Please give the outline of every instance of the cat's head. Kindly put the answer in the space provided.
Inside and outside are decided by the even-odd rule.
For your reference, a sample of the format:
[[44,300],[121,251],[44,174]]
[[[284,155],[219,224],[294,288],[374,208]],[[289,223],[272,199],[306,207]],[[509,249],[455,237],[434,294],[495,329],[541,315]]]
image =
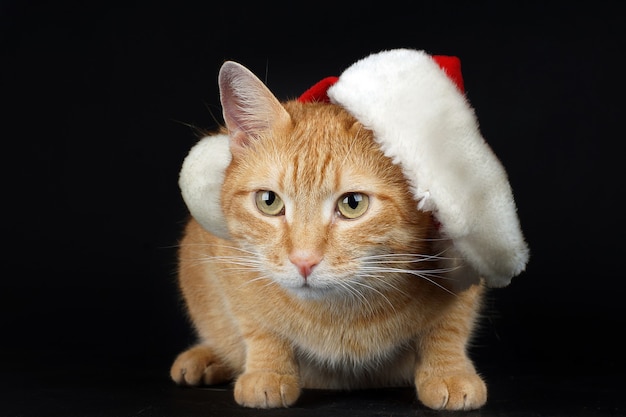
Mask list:
[[[431,215],[415,209],[416,203],[400,167],[383,154],[372,133],[341,107],[333,104],[288,102],[283,104],[254,76],[245,68],[235,63],[227,63],[222,68],[220,78],[221,97],[232,159],[225,173],[220,202],[230,238],[236,240],[243,249],[251,253],[260,274],[269,277],[299,295],[313,297],[333,291],[358,291],[357,285],[379,286],[391,284],[373,277],[394,263],[407,267],[426,258],[431,251],[427,241],[431,224]],[[242,253],[242,258],[249,259],[249,253]]]
[[[318,103],[280,102],[254,74],[235,62],[226,62],[220,72],[219,83],[226,129],[221,133],[203,139],[193,148],[183,164],[180,180],[181,190],[191,213],[205,229],[222,238],[261,242],[255,235],[259,230],[266,242],[281,242],[286,248],[281,256],[301,271],[322,269],[329,256],[325,250],[342,241],[344,252],[356,251],[351,236],[365,245],[377,239],[404,242],[398,235],[411,234],[412,243],[423,238],[423,230],[410,228],[433,215],[439,224],[439,232],[449,243],[447,256],[473,280],[480,274],[490,286],[503,286],[524,269],[528,258],[528,249],[522,236],[511,191],[505,171],[480,134],[474,113],[460,89],[462,82],[452,82],[431,57],[422,51],[392,50],[370,56],[350,66],[327,92],[332,104]],[[307,245],[296,244],[292,232],[309,240]],[[354,219],[342,212],[342,208],[359,212]],[[395,231],[391,226],[396,217],[403,219]],[[379,243],[377,251],[391,251]],[[378,229],[377,221],[387,226]]]

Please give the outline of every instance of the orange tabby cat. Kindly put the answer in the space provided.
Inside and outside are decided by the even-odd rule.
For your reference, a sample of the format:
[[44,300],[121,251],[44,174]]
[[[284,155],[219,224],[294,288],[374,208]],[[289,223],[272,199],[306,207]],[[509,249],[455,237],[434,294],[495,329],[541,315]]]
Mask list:
[[432,214],[416,210],[416,202],[400,168],[384,155],[368,130],[338,105],[319,103],[279,102],[261,81],[241,65],[228,61],[220,70],[220,90],[232,159],[226,171],[219,201],[227,224],[228,240],[209,233],[194,219],[189,220],[179,247],[179,284],[200,341],[178,356],[171,369],[172,380],[183,385],[215,384],[235,380],[234,397],[241,406],[262,408],[285,407],[295,404],[303,388],[350,389],[413,385],[422,404],[435,409],[475,409],[485,404],[488,390],[465,351],[481,306],[482,283],[458,289],[446,278],[437,261],[444,255]]

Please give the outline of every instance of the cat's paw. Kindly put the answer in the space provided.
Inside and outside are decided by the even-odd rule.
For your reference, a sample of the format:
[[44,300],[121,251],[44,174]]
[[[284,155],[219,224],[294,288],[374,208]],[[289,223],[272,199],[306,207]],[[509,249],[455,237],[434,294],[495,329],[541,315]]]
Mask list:
[[298,398],[300,394],[300,385],[297,376],[291,375],[285,375],[272,372],[252,372],[241,375],[236,382],[234,390],[235,401],[242,406],[253,408],[272,408],[287,407],[293,404]]
[[479,408],[485,404],[487,399],[487,389],[483,380],[476,373],[459,373],[442,376],[434,376],[424,380],[417,386],[417,392],[419,400],[426,406],[433,409],[442,410],[470,410]]
[[232,372],[218,360],[208,347],[197,345],[181,353],[175,360],[170,370],[170,376],[177,384],[182,385],[196,386],[203,384],[210,385],[225,382],[232,378]]

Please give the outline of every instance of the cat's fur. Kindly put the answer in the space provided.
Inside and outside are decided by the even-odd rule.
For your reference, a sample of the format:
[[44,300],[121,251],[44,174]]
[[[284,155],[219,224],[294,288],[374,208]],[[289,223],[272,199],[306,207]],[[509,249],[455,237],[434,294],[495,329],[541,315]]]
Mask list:
[[[224,180],[220,200],[230,239],[219,238],[206,231],[192,218],[186,226],[179,250],[179,284],[199,341],[177,357],[171,369],[172,380],[184,385],[216,384],[234,380],[234,399],[243,406],[265,408],[290,406],[296,402],[303,388],[351,389],[414,385],[421,403],[436,409],[475,409],[486,403],[487,388],[465,351],[480,311],[483,285],[479,283],[460,290],[447,279],[437,260],[445,256],[432,214],[420,211],[400,168],[384,155],[368,130],[338,105],[319,103],[279,102],[257,77],[236,63],[225,63],[220,73],[220,91],[232,156]],[[369,196],[369,208],[359,217],[350,220],[341,215],[337,206],[351,192]],[[284,210],[272,216],[262,213],[255,202],[258,191],[274,191],[284,202]]]

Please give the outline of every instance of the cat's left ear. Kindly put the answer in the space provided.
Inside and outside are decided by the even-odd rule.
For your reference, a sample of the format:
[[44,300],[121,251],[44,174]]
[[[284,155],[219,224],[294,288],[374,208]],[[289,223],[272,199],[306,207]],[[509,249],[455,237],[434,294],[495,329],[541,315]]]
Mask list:
[[227,61],[222,66],[219,73],[220,98],[222,106],[224,120],[229,133],[231,144],[231,151],[236,153],[250,145],[254,140],[258,140],[265,133],[271,130],[278,129],[291,123],[291,117],[279,101],[260,79],[255,76],[252,72],[240,64],[232,61]]
[[205,136],[193,147],[185,159],[179,177],[179,186],[184,200],[192,216],[204,229],[221,238],[229,239],[227,224],[222,210],[221,193],[225,172],[233,157],[244,150],[270,130],[278,129],[292,122],[291,118],[279,101],[262,82],[249,70],[240,64],[228,60],[221,68],[218,78],[224,119],[228,133]]

